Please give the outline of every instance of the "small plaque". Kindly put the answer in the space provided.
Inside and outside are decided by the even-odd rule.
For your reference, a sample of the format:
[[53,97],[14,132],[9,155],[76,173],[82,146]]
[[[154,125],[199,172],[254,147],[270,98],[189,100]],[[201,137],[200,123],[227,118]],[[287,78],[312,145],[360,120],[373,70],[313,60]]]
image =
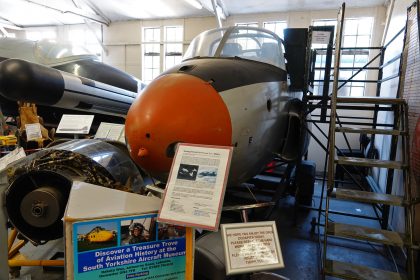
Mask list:
[[284,264],[280,247],[276,226],[274,221],[268,221],[266,222],[238,223],[232,224],[223,224],[221,225],[226,264],[226,271],[227,275],[260,271],[274,269],[283,268]]
[[331,32],[327,31],[313,31],[312,36],[312,43],[315,44],[329,44],[330,40]]
[[32,124],[25,124],[25,128],[27,137],[27,141],[36,140],[42,138],[41,128],[39,123],[34,123]]
[[57,133],[72,134],[88,134],[94,118],[94,115],[72,115],[64,114],[61,119],[59,125],[57,129]]
[[126,127],[122,124],[117,124],[113,123],[101,122],[95,136],[95,139],[105,139],[119,141],[123,143],[125,143],[124,131],[124,127]]

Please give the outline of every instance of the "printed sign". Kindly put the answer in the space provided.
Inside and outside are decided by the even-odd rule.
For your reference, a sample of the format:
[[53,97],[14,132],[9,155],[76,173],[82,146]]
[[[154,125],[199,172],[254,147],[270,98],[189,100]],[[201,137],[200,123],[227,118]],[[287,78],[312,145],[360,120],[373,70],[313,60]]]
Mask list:
[[118,124],[103,122],[101,122],[95,136],[95,139],[106,139],[118,141],[125,143],[124,125],[122,124]]
[[330,40],[331,32],[327,31],[313,31],[312,36],[312,43],[315,44],[329,44]]
[[35,140],[43,138],[42,137],[41,128],[39,123],[35,123],[31,124],[25,124],[25,128],[27,137],[27,141]]
[[58,126],[56,133],[75,134],[88,134],[94,118],[94,115],[73,115],[63,114],[63,115]]
[[176,153],[171,170],[166,188],[163,202],[159,214],[158,220],[174,224],[196,227],[213,231],[217,231],[220,218],[221,211],[230,165],[232,151],[232,147],[207,146],[188,144],[179,144]]
[[[156,222],[157,214],[93,221],[79,222],[73,223],[74,280],[104,279],[140,279],[144,280],[155,279],[171,279],[176,280],[191,279],[193,275],[187,276],[187,258],[192,264],[192,253],[187,253],[187,247],[192,245],[192,230],[187,228]],[[188,252],[192,252],[191,247]]]
[[230,224],[221,224],[226,264],[226,271],[228,275],[233,274],[245,273],[280,268],[284,267],[276,226],[274,221],[267,222],[242,223]]

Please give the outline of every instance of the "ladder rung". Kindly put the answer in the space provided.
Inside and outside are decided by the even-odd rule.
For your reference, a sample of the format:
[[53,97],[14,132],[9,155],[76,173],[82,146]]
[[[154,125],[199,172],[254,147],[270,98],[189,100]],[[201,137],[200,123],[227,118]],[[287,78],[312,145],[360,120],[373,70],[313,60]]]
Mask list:
[[338,156],[336,161],[335,159],[336,164],[347,165],[361,166],[368,167],[389,168],[392,169],[402,169],[406,167],[402,162],[396,161],[389,161],[373,159],[362,158],[352,157],[342,157]]
[[397,206],[403,206],[404,199],[402,196],[398,196],[378,193],[374,192],[370,192],[354,190],[338,188],[334,188],[333,192],[332,192],[331,196],[338,199],[355,201],[367,203],[374,203],[390,205]]
[[366,227],[347,224],[337,223],[329,223],[327,232],[330,235],[343,238],[354,239],[368,241],[384,244],[395,246],[403,246],[404,243],[399,233],[385,230]]
[[373,97],[337,97],[337,103],[350,103],[371,104],[405,104],[405,100],[401,98],[393,98]]
[[344,279],[352,279],[373,280],[377,279],[384,280],[384,279],[391,280],[399,280],[406,279],[405,275],[394,272],[377,269],[359,265],[332,260],[327,259],[325,266],[325,274],[333,276],[337,276]]
[[397,130],[387,129],[381,129],[367,128],[363,128],[343,127],[338,127],[334,130],[337,132],[348,133],[355,133],[374,134],[393,135],[401,135],[406,134],[406,132]]

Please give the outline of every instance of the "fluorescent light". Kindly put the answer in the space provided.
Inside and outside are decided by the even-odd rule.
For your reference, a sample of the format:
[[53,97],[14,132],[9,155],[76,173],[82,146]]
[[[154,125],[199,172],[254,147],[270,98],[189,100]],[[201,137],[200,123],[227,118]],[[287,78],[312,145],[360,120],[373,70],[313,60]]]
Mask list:
[[196,0],[185,0],[185,2],[186,2],[192,6],[198,9],[202,9],[203,7],[200,2],[199,2]]

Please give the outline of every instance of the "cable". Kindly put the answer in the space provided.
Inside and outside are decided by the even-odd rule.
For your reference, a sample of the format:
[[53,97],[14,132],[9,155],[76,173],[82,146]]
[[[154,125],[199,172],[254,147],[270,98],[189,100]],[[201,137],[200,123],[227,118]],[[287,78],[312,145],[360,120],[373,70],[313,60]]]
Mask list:
[[247,183],[245,186],[247,188],[251,195],[254,199],[257,204],[259,202],[255,196],[252,192]]

